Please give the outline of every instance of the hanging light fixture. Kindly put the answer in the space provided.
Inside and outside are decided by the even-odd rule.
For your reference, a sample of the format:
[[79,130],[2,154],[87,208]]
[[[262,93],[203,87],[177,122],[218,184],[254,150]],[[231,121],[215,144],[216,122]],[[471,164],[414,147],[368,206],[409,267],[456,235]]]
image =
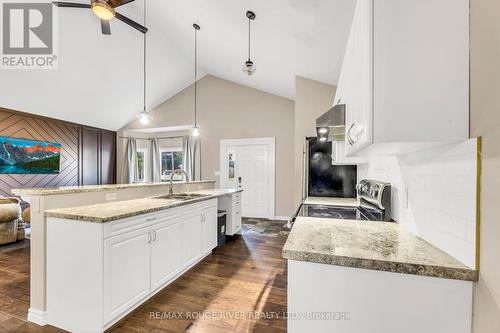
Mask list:
[[197,31],[201,30],[198,24],[194,23],[193,25],[195,37],[194,54],[194,60],[195,58],[194,65],[194,125],[191,132],[192,136],[196,137],[200,135],[200,130],[197,124]]
[[[140,113],[136,114],[138,119],[141,124],[145,125],[149,124],[152,119],[152,117],[146,108],[146,53],[147,45],[146,43],[147,39],[146,35],[148,34],[144,33],[143,38],[143,91],[143,109]],[[146,24],[146,1],[144,1],[144,27]]]
[[242,69],[248,76],[253,75],[256,70],[256,66],[254,64],[251,60],[251,52],[250,54],[251,46],[251,38],[250,40],[251,34],[250,36],[251,31],[251,27],[250,25],[252,20],[254,20],[256,16],[252,11],[248,11],[246,12],[246,16],[248,19],[248,59],[243,66]]

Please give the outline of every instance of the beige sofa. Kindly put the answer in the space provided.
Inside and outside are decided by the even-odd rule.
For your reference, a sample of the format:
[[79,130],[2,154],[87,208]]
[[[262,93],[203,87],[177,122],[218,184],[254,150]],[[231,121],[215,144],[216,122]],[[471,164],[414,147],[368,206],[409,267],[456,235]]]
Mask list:
[[10,243],[17,241],[18,237],[18,226],[21,222],[20,218],[21,214],[20,199],[12,197],[7,198],[0,198],[0,245]]

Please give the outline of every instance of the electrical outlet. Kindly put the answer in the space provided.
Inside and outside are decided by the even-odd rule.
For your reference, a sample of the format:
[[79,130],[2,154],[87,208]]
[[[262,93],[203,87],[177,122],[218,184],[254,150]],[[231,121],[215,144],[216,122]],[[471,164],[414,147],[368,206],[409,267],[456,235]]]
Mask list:
[[116,200],[117,198],[117,194],[115,193],[107,193],[106,195],[106,199],[107,201]]
[[214,171],[214,175],[217,176],[221,175],[220,174],[220,171]]

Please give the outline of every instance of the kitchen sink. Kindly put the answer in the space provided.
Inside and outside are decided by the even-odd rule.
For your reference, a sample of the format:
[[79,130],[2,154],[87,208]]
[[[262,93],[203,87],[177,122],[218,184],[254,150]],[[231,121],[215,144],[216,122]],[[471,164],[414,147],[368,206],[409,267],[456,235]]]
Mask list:
[[209,196],[209,195],[204,194],[190,193],[179,193],[181,194],[165,195],[157,196],[154,198],[159,199],[176,200],[180,200],[184,201],[196,199]]

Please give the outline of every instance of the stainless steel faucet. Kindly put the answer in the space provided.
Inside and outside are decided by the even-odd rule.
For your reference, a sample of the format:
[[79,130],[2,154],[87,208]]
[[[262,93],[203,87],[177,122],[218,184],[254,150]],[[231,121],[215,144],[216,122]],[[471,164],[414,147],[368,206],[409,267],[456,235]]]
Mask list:
[[181,169],[176,169],[178,170],[173,170],[171,174],[170,179],[169,195],[172,196],[173,194],[173,176],[176,174],[180,175],[184,174],[186,179],[186,182],[189,182],[189,177],[186,171],[185,171]]

